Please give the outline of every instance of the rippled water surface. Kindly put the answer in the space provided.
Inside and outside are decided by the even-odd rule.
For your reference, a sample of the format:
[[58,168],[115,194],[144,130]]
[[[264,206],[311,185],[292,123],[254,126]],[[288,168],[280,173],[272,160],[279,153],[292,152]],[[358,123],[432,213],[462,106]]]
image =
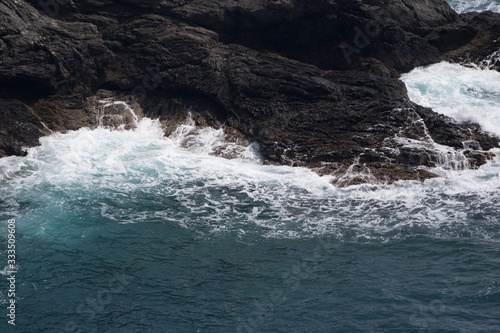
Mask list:
[[[189,124],[179,129],[174,136],[165,139],[158,121],[143,118],[135,130],[84,129],[42,138],[42,146],[30,149],[28,156],[0,159],[0,222],[2,267],[6,265],[7,219],[17,219],[17,332],[497,332],[500,327],[500,162],[497,158],[479,169],[448,173],[448,177],[419,182],[402,182],[387,186],[365,185],[341,189],[331,186],[329,177],[320,177],[306,169],[262,165],[258,147],[240,148],[238,160],[227,160],[211,154],[223,145],[221,132],[209,129],[195,132]],[[477,70],[444,63],[413,71],[403,77],[413,100],[461,120],[470,119],[481,122],[489,131],[500,134],[499,72]],[[7,283],[5,266],[1,285],[2,331],[16,331],[6,324]]]

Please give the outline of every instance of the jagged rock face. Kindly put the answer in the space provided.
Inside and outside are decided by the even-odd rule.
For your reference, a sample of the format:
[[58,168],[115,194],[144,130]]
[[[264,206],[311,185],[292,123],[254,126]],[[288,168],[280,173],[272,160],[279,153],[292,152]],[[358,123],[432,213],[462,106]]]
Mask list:
[[[337,173],[339,186],[367,181],[428,178],[433,174],[416,168],[439,162],[439,153],[427,147],[430,141],[460,149],[465,141],[474,142],[483,149],[496,147],[499,140],[485,134],[475,125],[455,124],[452,120],[409,102],[404,84],[397,79],[398,72],[440,60],[443,52],[456,49],[477,38],[476,28],[457,15],[441,0],[340,1],[270,0],[219,1],[71,0],[49,8],[35,0],[5,0],[0,5],[0,98],[7,100],[0,105],[2,111],[13,102],[24,107],[19,122],[33,127],[33,138],[43,134],[38,128],[44,124],[52,131],[61,131],[99,124],[97,117],[106,125],[115,126],[123,119],[130,125],[133,121],[124,105],[107,105],[107,115],[98,117],[99,100],[124,98],[133,109],[164,120],[167,135],[192,111],[194,120],[200,125],[219,126],[223,124],[259,143],[267,163],[300,165],[314,168],[320,173]],[[11,141],[15,127],[0,112],[3,155],[20,153],[7,147],[35,144],[32,138],[18,137],[15,146]],[[483,162],[485,155],[473,149],[468,158]],[[403,138],[423,142],[420,146],[409,148]],[[500,20],[495,15],[482,28]],[[361,176],[346,178],[347,171]]]
[[180,18],[217,31],[225,41],[242,44],[263,50],[277,52],[287,57],[314,64],[325,69],[345,69],[352,66],[359,56],[383,59],[384,63],[400,70],[408,70],[419,65],[435,62],[439,57],[438,49],[426,42],[425,37],[436,27],[454,22],[458,17],[443,0],[433,0],[424,2],[411,0],[399,1],[357,1],[349,0],[287,1],[221,1],[209,2],[201,0],[182,3],[166,11]]
[[50,94],[85,93],[98,82],[100,74],[98,70],[102,67],[104,62],[111,62],[112,55],[103,43],[99,33],[95,27],[83,22],[66,23],[43,15],[23,1],[9,1],[0,3],[0,26],[2,45],[0,69],[0,87],[5,97],[17,97],[17,94],[28,94],[32,97]]
[[20,102],[15,100],[6,100],[0,99],[0,108],[1,112],[0,121],[0,157],[12,155],[24,155],[23,146],[32,146],[37,145],[39,137],[45,134],[43,130],[43,124],[34,116],[32,112],[27,106]]
[[471,40],[458,48],[450,50],[443,55],[443,59],[454,62],[465,63],[465,64],[474,63],[483,68],[487,68],[500,70],[500,21],[497,14],[490,12],[482,13],[466,13],[460,16],[460,23],[465,26],[474,27],[477,32]]
[[[67,18],[78,14],[78,20],[82,19],[82,14],[94,16],[83,20],[93,21],[98,26],[112,24],[112,18],[136,16],[148,13],[152,13],[182,21],[192,26],[204,27],[217,33],[223,42],[246,45],[254,49],[278,53],[286,57],[313,64],[325,69],[345,69],[351,67],[360,57],[374,57],[399,70],[409,70],[416,66],[432,63],[439,59],[439,49],[446,43],[463,44],[464,40],[472,37],[470,32],[458,26],[450,27],[443,31],[435,28],[447,26],[456,22],[458,16],[443,0],[430,0],[423,2],[419,0],[362,1],[344,0],[247,0],[243,1],[225,0],[173,0],[169,1],[131,0],[79,0],[65,1],[66,5],[59,5],[57,14]],[[55,10],[40,5],[38,0],[29,0],[33,5],[43,9],[50,14],[55,14]],[[127,37],[133,39],[137,37],[129,31]],[[429,44],[428,35],[433,40]]]

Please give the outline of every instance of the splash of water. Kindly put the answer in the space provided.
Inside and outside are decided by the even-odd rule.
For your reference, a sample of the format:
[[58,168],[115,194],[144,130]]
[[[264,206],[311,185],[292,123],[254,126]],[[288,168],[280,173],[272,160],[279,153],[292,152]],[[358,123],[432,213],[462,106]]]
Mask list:
[[451,117],[460,122],[467,121],[479,123],[483,129],[495,134],[500,135],[500,73],[492,70],[481,70],[473,68],[468,68],[457,64],[443,63],[417,68],[401,77],[407,86],[410,99],[415,103],[431,108],[435,111]]
[[459,13],[462,13],[474,11],[485,11],[490,10],[494,12],[500,12],[500,1],[496,0],[447,0],[447,1],[453,9]]
[[[235,232],[242,237],[255,233],[274,238],[300,238],[326,234],[345,239],[387,239],[391,237],[401,237],[403,231],[421,228],[440,231],[442,235],[454,235],[466,225],[471,203],[490,207],[492,216],[500,213],[496,194],[500,189],[500,164],[495,160],[478,171],[466,171],[453,178],[429,180],[424,183],[401,182],[388,186],[359,185],[344,190],[331,185],[332,177],[321,177],[308,169],[261,165],[256,154],[247,159],[248,147],[242,147],[240,158],[230,160],[213,156],[215,142],[222,137],[217,130],[196,130],[192,123],[185,124],[171,137],[164,137],[159,121],[143,117],[134,130],[113,130],[106,128],[82,129],[64,134],[57,133],[41,139],[41,146],[29,149],[27,157],[8,157],[0,160],[0,177],[1,216],[32,217],[25,232],[42,237],[61,233],[66,238],[79,231],[67,223],[81,216],[99,216],[103,223],[174,223],[201,233]],[[485,231],[489,223],[475,231],[490,237],[497,237]],[[195,143],[186,145],[186,141]]]
[[[359,185],[344,189],[331,186],[332,176],[322,177],[307,169],[261,165],[262,158],[255,147],[226,141],[222,130],[197,128],[191,120],[178,128],[171,137],[165,137],[159,121],[142,117],[137,120],[137,127],[131,130],[102,128],[77,130],[64,134],[56,133],[41,139],[41,146],[30,148],[26,157],[8,157],[0,160],[0,217],[33,217],[26,232],[42,237],[47,234],[76,232],[66,223],[80,216],[97,215],[105,223],[174,223],[201,233],[233,232],[241,236],[257,233],[266,237],[297,238],[327,234],[344,239],[387,240],[427,230],[438,237],[452,237],[466,230],[482,237],[499,239],[496,220],[500,213],[500,164],[497,158],[476,171],[464,170],[447,178],[428,180],[423,184],[416,182],[401,182],[391,185]],[[491,132],[500,133],[500,121],[498,109],[498,74],[444,63],[430,68],[419,68],[403,77],[414,101],[453,115],[456,107],[461,107],[460,120],[483,115]],[[461,154],[450,155],[443,147],[441,162],[443,169],[465,169],[467,165]],[[471,210],[481,212],[481,225],[470,219]],[[222,150],[238,156],[230,160],[215,156]],[[371,177],[365,171],[354,165],[352,171]],[[69,213],[65,207],[73,207]]]

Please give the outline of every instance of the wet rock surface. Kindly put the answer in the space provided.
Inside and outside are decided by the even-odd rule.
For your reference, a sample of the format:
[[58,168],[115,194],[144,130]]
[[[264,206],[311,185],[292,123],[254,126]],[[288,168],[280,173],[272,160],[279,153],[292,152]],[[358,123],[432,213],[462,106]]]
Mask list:
[[427,169],[443,162],[442,144],[452,151],[466,147],[468,164],[475,168],[491,157],[487,150],[498,146],[499,139],[486,134],[476,124],[457,124],[451,119],[409,102],[404,84],[398,80],[399,73],[444,59],[461,61],[465,58],[480,62],[497,50],[500,16],[492,13],[456,15],[442,0],[419,1],[277,0],[212,0],[175,1],[83,0],[61,1],[51,8],[34,0],[4,0],[0,5],[0,156],[23,154],[22,146],[36,146],[38,137],[53,131],[63,131],[98,125],[133,128],[134,124],[129,108],[140,116],[160,117],[168,135],[191,114],[198,126],[227,127],[226,133],[258,142],[266,163],[311,167],[321,174],[334,174],[340,186],[368,182],[391,182],[401,179],[424,179],[436,176]]
[[483,12],[481,13],[466,13],[460,16],[459,21],[464,26],[468,27],[469,31],[474,37],[469,41],[460,47],[444,53],[442,58],[449,61],[461,63],[467,65],[472,63],[484,69],[485,68],[500,70],[500,21],[498,18],[498,14],[490,12]]
[[0,107],[1,111],[0,124],[0,157],[12,155],[24,155],[23,146],[33,146],[38,144],[38,139],[45,134],[42,123],[39,120],[26,105],[16,100],[10,100],[0,99]]

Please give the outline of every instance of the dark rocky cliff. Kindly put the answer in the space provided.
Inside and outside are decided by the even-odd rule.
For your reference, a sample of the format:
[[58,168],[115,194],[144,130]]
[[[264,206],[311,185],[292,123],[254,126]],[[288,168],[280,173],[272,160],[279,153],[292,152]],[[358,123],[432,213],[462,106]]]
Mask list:
[[[485,133],[475,124],[460,124],[408,101],[404,84],[398,80],[399,73],[445,59],[454,61],[469,60],[480,62],[500,48],[500,16],[492,13],[458,15],[442,0],[315,0],[157,0],[3,0],[0,4],[0,156],[24,153],[22,147],[36,145],[39,137],[53,131],[62,131],[97,125],[103,98],[126,99],[138,112],[163,119],[167,134],[192,111],[194,119],[200,126],[225,126],[228,133],[243,135],[259,143],[267,163],[288,164],[311,167],[319,172],[337,174],[339,186],[368,181],[392,181],[400,179],[424,179],[434,176],[426,168],[438,163],[439,153],[432,147],[435,142],[456,149],[468,147],[467,155],[473,167],[482,164],[489,155],[483,151],[498,146],[499,140]],[[347,170],[354,176],[343,178]]]

